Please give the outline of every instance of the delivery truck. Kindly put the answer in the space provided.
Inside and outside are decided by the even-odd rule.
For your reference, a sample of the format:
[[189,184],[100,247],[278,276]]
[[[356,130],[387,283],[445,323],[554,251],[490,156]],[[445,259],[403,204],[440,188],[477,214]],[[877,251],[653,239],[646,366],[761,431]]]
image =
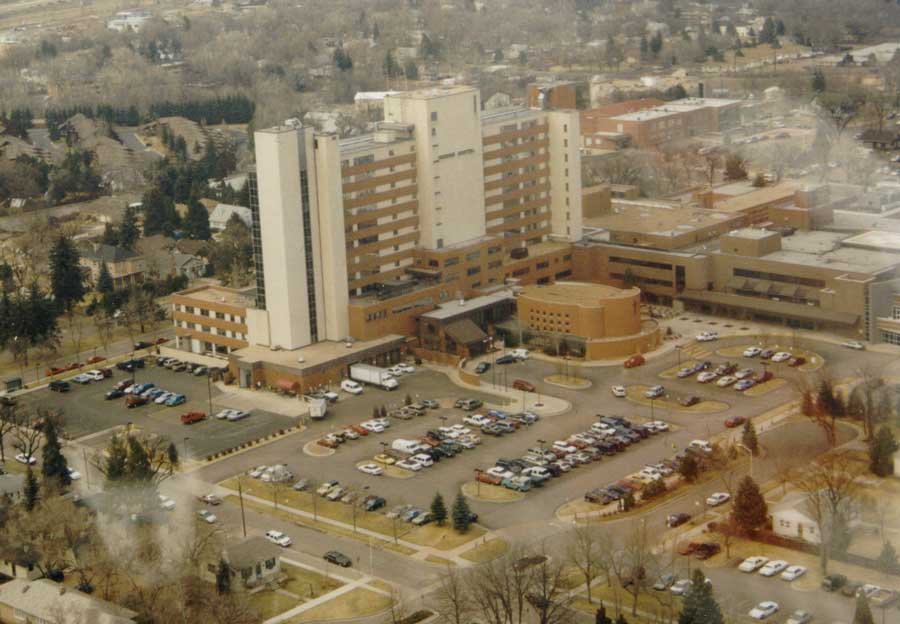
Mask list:
[[307,405],[309,413],[309,417],[314,420],[317,420],[325,418],[327,411],[327,401],[325,398],[309,397],[303,397]]
[[386,390],[396,390],[399,386],[397,380],[385,369],[366,364],[353,364],[350,368],[350,378],[358,382],[377,386]]

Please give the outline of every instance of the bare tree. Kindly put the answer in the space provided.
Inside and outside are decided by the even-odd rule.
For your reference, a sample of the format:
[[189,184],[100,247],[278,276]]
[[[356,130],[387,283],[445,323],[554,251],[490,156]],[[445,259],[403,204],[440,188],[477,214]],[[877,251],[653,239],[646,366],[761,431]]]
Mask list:
[[570,607],[572,599],[566,588],[566,568],[562,560],[544,555],[542,561],[533,567],[527,600],[536,613],[539,624],[564,624],[573,621],[573,614]]
[[16,421],[17,413],[14,406],[2,406],[0,409],[0,463],[5,462],[5,443],[7,436],[13,434],[16,428]]
[[601,544],[599,538],[601,531],[599,527],[586,525],[584,526],[576,526],[570,533],[567,550],[567,558],[580,572],[585,581],[588,602],[592,603],[592,583],[601,574],[603,565]]
[[446,569],[441,572],[435,592],[436,609],[443,619],[453,624],[467,624],[473,611],[471,602],[463,574],[458,569],[448,565]]
[[637,615],[637,606],[640,595],[647,587],[658,566],[652,551],[652,546],[648,537],[645,522],[636,522],[633,526],[621,548],[613,554],[611,561],[612,569],[619,584],[625,592],[631,596],[632,600],[631,610],[633,615]]
[[816,523],[820,538],[820,562],[822,574],[826,573],[831,552],[844,550],[848,540],[847,525],[858,501],[863,477],[865,473],[865,466],[855,460],[846,452],[832,452],[806,466],[803,470],[798,472],[793,482],[805,495],[805,506]]
[[857,369],[860,377],[860,383],[851,392],[851,397],[858,395],[860,402],[861,416],[867,441],[873,438],[876,421],[880,419],[879,408],[880,408],[879,391],[884,385],[884,379],[880,374],[882,370],[871,364],[866,364]]
[[27,457],[36,457],[43,438],[41,422],[45,422],[47,418],[55,416],[47,410],[41,409],[35,413],[22,411],[18,412],[15,419],[13,447]]
[[93,316],[93,321],[95,329],[104,351],[107,352],[113,335],[115,324],[113,320],[105,312],[98,309]]

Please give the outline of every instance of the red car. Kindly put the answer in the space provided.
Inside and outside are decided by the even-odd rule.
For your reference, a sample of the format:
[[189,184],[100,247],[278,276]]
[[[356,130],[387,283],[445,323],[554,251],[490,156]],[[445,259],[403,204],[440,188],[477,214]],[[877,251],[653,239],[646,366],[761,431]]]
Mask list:
[[107,358],[100,356],[91,356],[93,357],[87,359],[86,362],[88,364],[95,364],[105,360]]
[[627,359],[624,363],[624,368],[632,368],[640,366],[645,364],[645,358],[639,354],[635,354]]
[[339,443],[333,440],[322,438],[317,441],[317,444],[325,447],[333,449],[337,447]]
[[513,388],[524,391],[529,392],[535,392],[535,386],[531,383],[525,380],[518,379],[513,382]]
[[774,376],[771,371],[765,370],[753,376],[752,379],[758,384],[763,383],[769,380],[771,380]]
[[203,412],[187,412],[189,413],[182,414],[180,418],[182,423],[187,425],[202,421],[206,418],[206,414]]
[[126,398],[125,404],[127,408],[132,408],[145,405],[149,402],[149,398],[144,396],[129,394]]
[[806,363],[806,358],[798,356],[797,357],[793,357],[789,360],[788,365],[792,367],[798,367]]
[[361,436],[367,436],[369,433],[369,431],[360,425],[354,424],[355,425],[350,425],[350,428]]
[[741,416],[736,416],[730,418],[725,421],[725,426],[729,428],[734,428],[742,425],[746,422],[746,418]]

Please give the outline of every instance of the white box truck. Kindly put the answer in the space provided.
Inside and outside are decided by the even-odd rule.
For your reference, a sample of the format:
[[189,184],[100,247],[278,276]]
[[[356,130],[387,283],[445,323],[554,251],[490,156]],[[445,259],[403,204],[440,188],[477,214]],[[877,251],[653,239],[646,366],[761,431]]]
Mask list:
[[393,390],[398,388],[399,384],[395,378],[385,369],[366,364],[353,364],[350,368],[350,377],[355,381],[380,387],[386,390]]
[[395,439],[392,443],[392,450],[402,453],[414,454],[428,449],[429,447],[418,440],[402,439]]
[[324,419],[327,414],[327,400],[323,398],[309,397],[304,397],[309,413],[309,417],[314,420]]

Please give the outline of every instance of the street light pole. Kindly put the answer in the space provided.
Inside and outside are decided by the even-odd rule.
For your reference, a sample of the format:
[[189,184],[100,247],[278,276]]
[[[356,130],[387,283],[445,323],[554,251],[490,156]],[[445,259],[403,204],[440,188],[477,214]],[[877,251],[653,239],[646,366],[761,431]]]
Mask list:
[[207,368],[207,373],[206,378],[207,376],[208,398],[208,415],[211,419],[213,415],[212,411],[211,388],[211,371]]
[[239,497],[241,512],[241,516],[243,533],[243,537],[246,538],[247,535],[246,524],[244,505],[242,493],[242,481],[241,477],[238,477],[238,489]]

